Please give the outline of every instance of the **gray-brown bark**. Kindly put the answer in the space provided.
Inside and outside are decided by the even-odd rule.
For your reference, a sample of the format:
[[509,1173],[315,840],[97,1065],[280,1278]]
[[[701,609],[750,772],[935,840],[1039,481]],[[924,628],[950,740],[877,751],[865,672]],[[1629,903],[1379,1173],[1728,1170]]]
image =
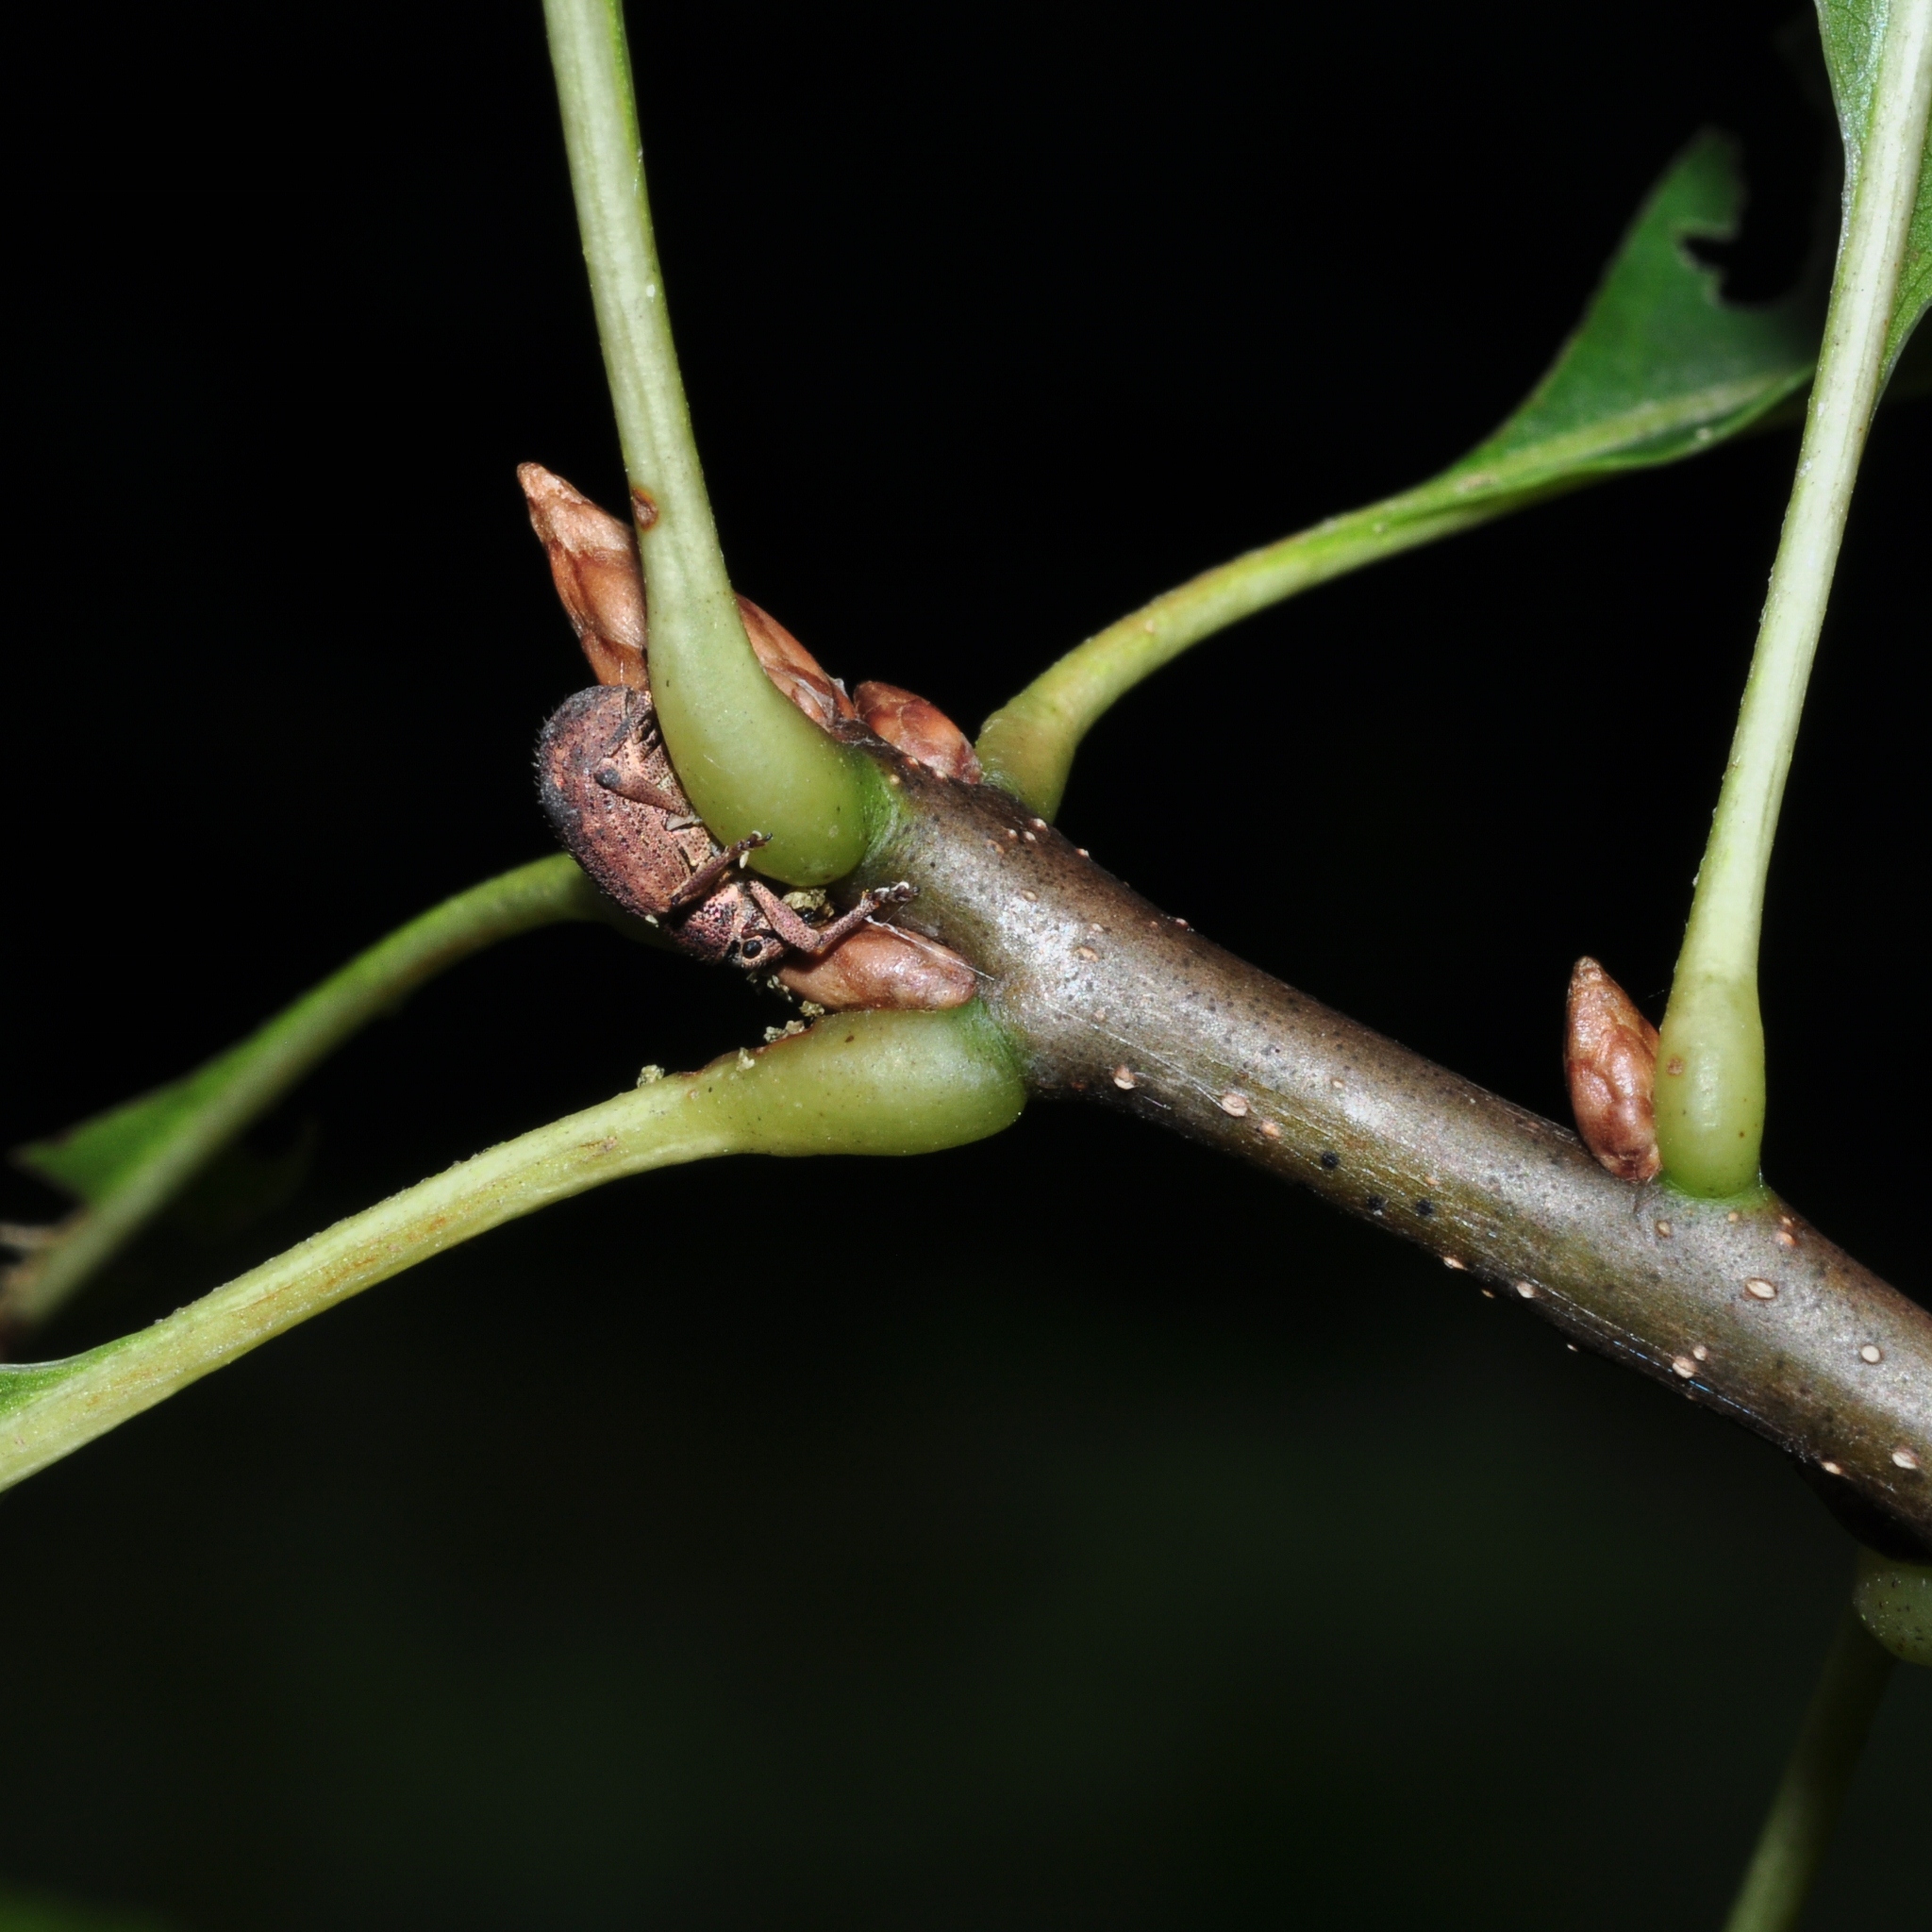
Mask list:
[[1033,1092],[1119,1107],[1312,1188],[1529,1305],[1573,1338],[1748,1425],[1790,1452],[1861,1533],[1905,1556],[1932,1557],[1932,1318],[1772,1198],[1733,1210],[1608,1174],[1573,1134],[1464,1080],[1263,974],[1160,913],[999,791],[949,784],[875,747],[914,809],[858,885],[908,877],[922,896],[894,918],[945,941],[985,972],[984,998],[1023,1051]]

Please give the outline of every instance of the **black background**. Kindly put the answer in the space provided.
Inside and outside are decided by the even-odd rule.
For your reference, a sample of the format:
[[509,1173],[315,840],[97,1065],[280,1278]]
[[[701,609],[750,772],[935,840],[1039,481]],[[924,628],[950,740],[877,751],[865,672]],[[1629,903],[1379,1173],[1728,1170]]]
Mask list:
[[[1308,1200],[1117,1122],[1040,1108],[996,1143],[914,1164],[723,1165],[627,1183],[492,1236],[307,1327],[38,1478],[0,1507],[8,1750],[0,1875],[178,1926],[1714,1925],[1841,1599],[1850,1548],[1773,1454]],[[1431,474],[1487,431],[1541,370],[1646,188],[1700,124],[1740,130],[1757,192],[1733,286],[1762,296],[1793,272],[1823,140],[1769,44],[1780,6],[1273,11],[683,12],[632,23],[671,309],[733,575],[841,674],[910,683],[971,724],[1079,637],[1207,563]],[[4,1139],[20,1141],[184,1071],[415,910],[545,848],[526,770],[536,724],[583,676],[513,484],[525,458],[622,500],[535,1],[458,8],[76,9],[9,29],[12,242]],[[1293,982],[1516,1099],[1561,1118],[1557,1028],[1569,963],[1589,950],[1659,1011],[1774,546],[1795,441],[1780,434],[1590,492],[1307,595],[1217,641],[1122,704],[1082,752],[1061,823],[1154,899]],[[1922,708],[1899,687],[1922,653],[1926,411],[1886,419],[1874,437],[1787,807],[1766,936],[1773,1180],[1908,1292],[1923,1281],[1908,886],[1919,875]],[[740,987],[581,928],[529,937],[465,966],[343,1051],[256,1139],[310,1154],[302,1191],[244,1226],[210,1200],[149,1239],[41,1342],[58,1354],[155,1316],[321,1224],[505,1135],[749,1040],[771,1019]],[[1932,1677],[1899,1674],[1809,1924],[1893,1923],[1920,1881]],[[52,1197],[8,1175],[6,1212],[48,1212]]]

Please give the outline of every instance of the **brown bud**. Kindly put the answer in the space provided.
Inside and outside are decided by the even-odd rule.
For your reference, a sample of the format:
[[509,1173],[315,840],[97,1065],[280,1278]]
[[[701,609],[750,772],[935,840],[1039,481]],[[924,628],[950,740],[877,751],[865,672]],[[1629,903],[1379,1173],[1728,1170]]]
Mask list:
[[738,603],[748,638],[770,681],[820,726],[828,729],[835,720],[851,720],[857,716],[853,703],[839,681],[832,679],[805,647],[783,625],[746,597],[739,596]]
[[932,703],[909,691],[883,682],[868,681],[858,686],[854,698],[863,722],[874,734],[943,776],[976,785],[981,781],[982,770],[972,744],[963,732]]
[[1660,1170],[1653,1102],[1658,1034],[1618,984],[1591,958],[1578,960],[1569,987],[1565,1063],[1573,1109],[1582,1140],[1604,1167],[1627,1181],[1648,1181]]
[[939,942],[894,926],[877,924],[861,926],[820,959],[796,959],[780,969],[778,978],[791,992],[830,1009],[946,1009],[963,1005],[974,995],[978,975],[962,958]]
[[[539,464],[525,463],[518,471],[535,531],[546,548],[558,591],[599,684],[648,689],[646,602],[635,531]],[[749,641],[773,684],[821,727],[858,716],[849,696],[786,628],[746,597],[737,599]],[[640,490],[639,521],[655,521],[656,505]]]
[[533,526],[548,554],[556,587],[599,684],[647,689],[645,666],[646,625],[643,586],[633,530],[541,466],[525,462],[518,471]]

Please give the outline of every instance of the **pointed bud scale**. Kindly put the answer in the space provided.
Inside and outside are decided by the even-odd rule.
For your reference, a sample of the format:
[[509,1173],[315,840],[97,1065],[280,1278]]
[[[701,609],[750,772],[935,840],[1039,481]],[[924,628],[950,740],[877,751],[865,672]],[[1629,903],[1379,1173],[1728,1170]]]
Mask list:
[[874,734],[943,776],[973,784],[981,782],[981,768],[971,742],[962,731],[934,705],[911,692],[879,681],[861,682],[854,695],[860,717]]
[[740,595],[738,602],[748,638],[770,681],[809,718],[826,729],[837,720],[851,720],[857,716],[852,701],[839,682],[831,678],[799,641],[784,626],[750,600]]
[[557,589],[599,684],[645,689],[646,623],[643,587],[633,531],[540,464],[524,463],[518,469],[533,528],[547,552]]
[[795,959],[779,970],[778,978],[791,991],[831,1010],[874,1009],[941,1010],[964,1005],[976,992],[977,975],[964,959],[938,941],[881,923],[859,927],[821,959]]
[[[633,528],[596,506],[561,477],[532,462],[518,467],[533,528],[546,549],[558,591],[599,685],[648,690],[645,591]],[[857,716],[850,697],[784,626],[745,597],[737,599],[749,641],[772,683],[822,728]]]
[[1660,1171],[1653,1103],[1658,1034],[1618,984],[1591,958],[1577,961],[1569,988],[1565,1059],[1572,1106],[1581,1138],[1599,1162],[1614,1174],[1630,1181],[1648,1181]]

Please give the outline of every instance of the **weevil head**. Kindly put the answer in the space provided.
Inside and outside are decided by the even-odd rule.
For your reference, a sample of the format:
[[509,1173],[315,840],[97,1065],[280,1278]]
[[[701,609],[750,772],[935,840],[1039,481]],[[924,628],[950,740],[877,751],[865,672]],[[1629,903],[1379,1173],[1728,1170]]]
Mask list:
[[771,929],[764,914],[744,886],[734,878],[724,883],[668,928],[679,948],[704,963],[729,965],[748,974],[772,971],[784,959],[788,949]]

